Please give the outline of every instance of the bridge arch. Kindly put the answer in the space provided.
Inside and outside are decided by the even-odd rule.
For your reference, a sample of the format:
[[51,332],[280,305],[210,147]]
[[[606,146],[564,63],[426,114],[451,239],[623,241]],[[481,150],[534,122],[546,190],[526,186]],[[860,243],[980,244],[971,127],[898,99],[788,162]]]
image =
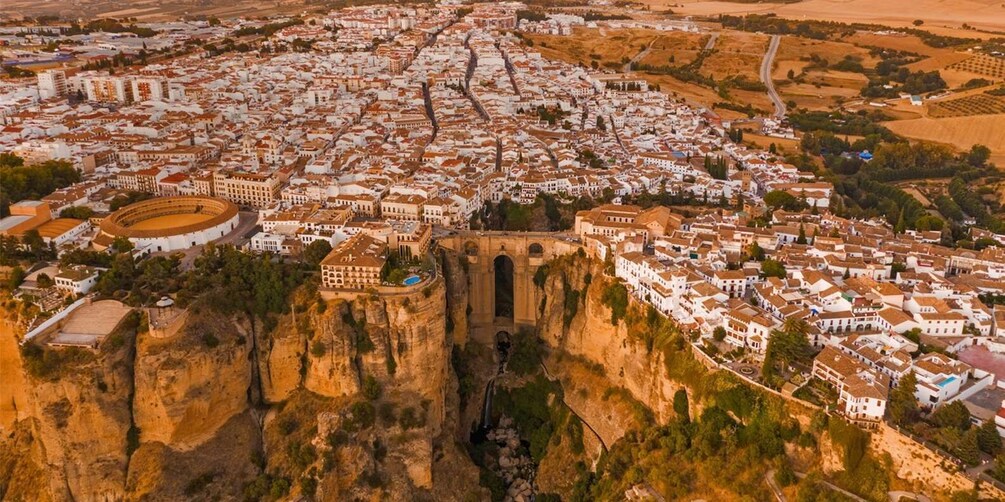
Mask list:
[[494,317],[499,318],[514,319],[515,303],[514,260],[502,252],[493,259],[494,293]]
[[538,268],[554,257],[575,252],[582,247],[578,241],[568,236],[556,236],[552,233],[455,231],[438,239],[438,244],[442,247],[454,251],[466,264],[465,269],[468,280],[469,326],[469,336],[490,347],[497,344],[496,335],[500,332],[514,333],[521,327],[535,327],[540,314],[540,303],[543,292],[534,284],[533,278]]

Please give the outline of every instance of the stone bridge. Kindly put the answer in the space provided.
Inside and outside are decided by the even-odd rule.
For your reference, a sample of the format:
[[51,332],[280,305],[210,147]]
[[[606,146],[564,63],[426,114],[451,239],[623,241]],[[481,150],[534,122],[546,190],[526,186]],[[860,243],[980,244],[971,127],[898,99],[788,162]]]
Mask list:
[[468,262],[469,300],[471,311],[469,318],[470,336],[483,343],[495,344],[496,334],[503,331],[511,333],[523,326],[534,327],[539,317],[540,292],[532,280],[539,267],[557,256],[575,252],[582,247],[577,238],[568,234],[553,233],[521,232],[458,231],[437,237],[438,245],[455,252]]

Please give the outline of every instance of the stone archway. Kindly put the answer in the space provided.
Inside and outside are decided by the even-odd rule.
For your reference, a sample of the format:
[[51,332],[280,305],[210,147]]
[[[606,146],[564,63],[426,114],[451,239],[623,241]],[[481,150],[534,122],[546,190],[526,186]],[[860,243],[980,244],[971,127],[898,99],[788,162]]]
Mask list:
[[502,318],[513,319],[515,311],[514,271],[515,269],[513,261],[509,256],[502,254],[496,257],[493,261],[494,289],[494,314],[496,318]]

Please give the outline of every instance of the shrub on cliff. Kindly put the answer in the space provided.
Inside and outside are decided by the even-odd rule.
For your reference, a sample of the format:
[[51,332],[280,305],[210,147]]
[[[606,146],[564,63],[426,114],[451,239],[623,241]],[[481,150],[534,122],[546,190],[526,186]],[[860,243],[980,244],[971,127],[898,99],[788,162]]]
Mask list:
[[601,299],[603,304],[611,309],[611,324],[617,326],[620,320],[624,318],[627,312],[629,301],[629,297],[627,289],[625,285],[619,281],[608,283],[603,291]]
[[513,337],[511,341],[510,352],[507,364],[508,369],[518,375],[522,376],[536,372],[539,368],[541,359],[539,341],[535,333],[530,330],[522,327]]
[[31,342],[23,344],[21,351],[22,357],[26,371],[34,378],[52,380],[58,379],[64,372],[93,361],[95,357],[93,353],[85,349],[72,347],[60,349],[45,349]]

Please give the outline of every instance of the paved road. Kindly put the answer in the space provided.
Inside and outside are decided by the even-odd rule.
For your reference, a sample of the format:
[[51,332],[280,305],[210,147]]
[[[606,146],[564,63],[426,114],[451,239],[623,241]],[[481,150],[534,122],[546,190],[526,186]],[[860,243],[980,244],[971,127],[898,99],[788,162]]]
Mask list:
[[712,33],[708,41],[703,48],[703,52],[707,52],[713,49],[718,37],[719,37],[719,33]]
[[[832,490],[842,494],[851,499],[857,502],[868,502],[867,500],[824,480],[820,480],[819,483],[831,489]],[[806,473],[796,472],[795,473],[796,476],[801,479],[806,477]]]
[[780,120],[784,118],[786,113],[786,107],[775,89],[771,75],[773,60],[777,52],[781,39],[780,35],[773,35],[766,52],[760,68],[760,78],[762,82],[766,86],[768,95],[774,106],[774,117]]
[[629,73],[631,70],[633,64],[637,63],[647,55],[650,51],[653,45],[660,37],[656,37],[647,45],[645,49],[641,51],[632,58],[629,62],[624,65],[622,69],[623,73]]
[[888,494],[890,502],[900,502],[901,498],[905,497],[909,500],[916,500],[920,502],[932,502],[930,498],[924,495],[911,492],[903,491],[889,491]]
[[[212,242],[217,245],[223,245],[228,244],[240,247],[247,243],[248,239],[244,237],[257,225],[258,217],[258,213],[253,211],[241,211],[239,214],[239,221],[237,226],[231,232],[219,239]],[[205,246],[199,245],[200,246],[191,247],[182,251],[168,252],[159,252],[151,253],[151,256],[169,256],[177,254],[182,255],[179,267],[180,271],[186,271],[193,268],[195,259],[201,254]]]
[[787,500],[779,486],[776,483],[774,479],[775,471],[773,468],[765,473],[765,480],[772,491],[774,495],[778,502],[787,502]]

